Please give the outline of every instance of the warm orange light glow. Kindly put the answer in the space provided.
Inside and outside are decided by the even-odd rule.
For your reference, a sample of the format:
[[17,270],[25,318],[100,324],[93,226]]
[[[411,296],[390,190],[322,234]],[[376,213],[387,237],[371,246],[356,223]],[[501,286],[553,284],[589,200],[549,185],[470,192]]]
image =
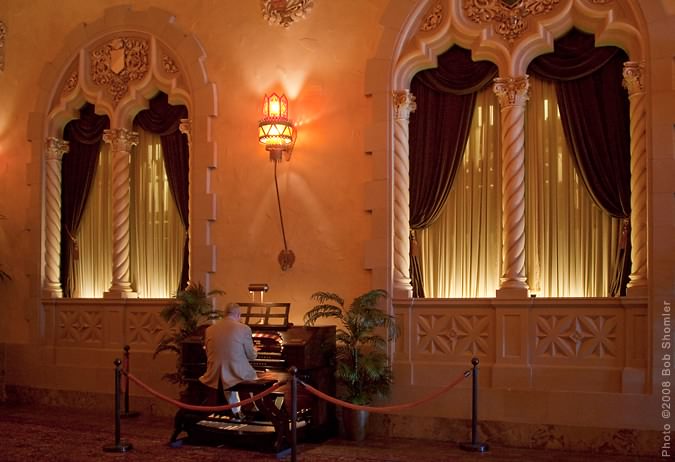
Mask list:
[[279,160],[282,151],[287,152],[291,149],[295,139],[295,129],[293,124],[288,118],[288,101],[285,95],[278,96],[275,92],[270,95],[265,95],[263,103],[263,119],[259,121],[259,130],[258,132],[259,142],[265,146],[274,160]]

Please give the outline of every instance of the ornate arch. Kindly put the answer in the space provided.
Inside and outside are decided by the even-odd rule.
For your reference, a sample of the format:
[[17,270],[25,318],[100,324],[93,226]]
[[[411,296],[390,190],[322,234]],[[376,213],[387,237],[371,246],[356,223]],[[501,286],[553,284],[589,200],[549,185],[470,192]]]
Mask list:
[[[212,176],[215,171],[217,153],[215,144],[211,138],[211,123],[217,112],[217,96],[215,84],[209,81],[203,64],[206,54],[197,37],[179,27],[173,15],[161,10],[134,11],[128,5],[108,8],[101,18],[93,23],[80,25],[68,35],[61,51],[52,62],[45,65],[39,83],[39,91],[34,111],[29,118],[28,139],[32,144],[32,167],[41,169],[46,198],[53,194],[48,190],[54,185],[48,178],[51,168],[47,163],[47,157],[54,158],[54,153],[47,155],[53,143],[48,140],[60,137],[64,126],[78,114],[78,109],[87,101],[95,105],[95,112],[109,116],[112,129],[130,129],[133,119],[138,112],[148,107],[148,100],[161,90],[168,95],[170,103],[185,105],[191,118],[182,125],[188,135],[193,155],[190,156],[191,197],[200,196],[198,201],[190,200],[190,217],[199,217],[199,221],[191,219],[190,239],[192,249],[200,249],[200,258],[191,258],[191,277],[210,286],[210,277],[216,266],[214,247],[208,240],[210,235],[209,229],[215,220],[214,214],[216,195],[211,191],[197,192],[195,179]],[[42,210],[43,232],[49,241],[48,225],[51,219],[49,207],[35,202],[33,210]],[[46,262],[34,277],[43,282]],[[43,261],[49,247],[49,242],[42,244]]]
[[[501,78],[524,77],[528,65],[536,56],[553,50],[553,41],[574,26],[595,34],[598,45],[616,45],[626,50],[632,61],[643,61],[647,55],[646,41],[640,31],[645,28],[640,14],[629,0],[525,0],[518,2],[507,0],[421,0],[412,6],[391,1],[382,16],[383,38],[375,56],[369,63],[366,75],[366,94],[372,97],[374,114],[386,115],[386,121],[376,121],[369,129],[365,150],[383,158],[377,163],[383,170],[375,172],[371,187],[389,200],[379,211],[390,218],[374,224],[370,246],[376,243],[383,246],[378,254],[369,247],[365,267],[374,270],[374,286],[388,287],[395,297],[409,297],[411,292],[408,287],[409,246],[406,222],[409,215],[408,190],[407,114],[414,109],[414,96],[407,93],[411,79],[416,72],[436,66],[436,57],[454,44],[470,49],[475,60],[490,60],[498,66]],[[369,202],[365,207],[374,211],[380,208]]]

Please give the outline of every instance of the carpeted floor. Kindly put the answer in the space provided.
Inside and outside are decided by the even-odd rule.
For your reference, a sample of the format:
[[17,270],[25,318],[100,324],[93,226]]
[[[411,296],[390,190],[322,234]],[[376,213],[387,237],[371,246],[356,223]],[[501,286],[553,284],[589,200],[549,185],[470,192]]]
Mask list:
[[[114,421],[113,416],[79,409],[1,404],[0,409],[0,462],[79,462],[102,461],[157,462],[214,462],[277,461],[276,455],[231,447],[199,447],[185,445],[179,448],[170,448],[167,443],[173,427],[172,419],[142,415],[135,418],[121,419],[121,440],[132,444],[133,448],[127,453],[104,453],[103,447],[115,444]],[[297,460],[305,462],[442,462],[446,461],[461,462],[482,460],[519,462],[523,461],[562,462],[607,461],[618,462],[660,460],[664,459],[643,457],[601,456],[594,454],[581,454],[558,451],[543,451],[493,447],[486,454],[468,453],[458,448],[456,444],[445,442],[399,439],[368,438],[365,442],[357,443],[336,438],[320,444],[302,444],[298,446]]]

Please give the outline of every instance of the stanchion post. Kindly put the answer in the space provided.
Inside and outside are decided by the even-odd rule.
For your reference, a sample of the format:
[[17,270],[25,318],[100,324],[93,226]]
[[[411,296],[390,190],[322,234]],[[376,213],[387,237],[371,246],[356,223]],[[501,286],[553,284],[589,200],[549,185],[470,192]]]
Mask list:
[[115,441],[114,445],[103,446],[103,451],[108,452],[127,452],[131,450],[132,446],[131,444],[120,440],[121,434],[120,410],[121,404],[120,394],[121,380],[121,361],[118,357],[114,362],[115,368],[115,388],[114,392],[115,412]]
[[291,376],[291,462],[296,462],[297,458],[297,373],[298,369],[294,366],[289,369]]
[[461,443],[460,448],[467,451],[480,452],[487,452],[489,449],[489,444],[477,441],[478,436],[477,433],[477,424],[478,416],[477,418],[478,395],[478,370],[479,360],[475,356],[471,361],[473,366],[472,373],[472,410],[471,433],[471,443]]
[[[129,377],[125,374],[123,379],[124,381],[124,410],[120,417],[127,418],[137,417],[141,414],[137,411],[129,412],[129,400],[130,398],[129,393]],[[124,369],[128,374],[130,371],[130,353],[129,355],[130,346],[125,344],[124,349]]]

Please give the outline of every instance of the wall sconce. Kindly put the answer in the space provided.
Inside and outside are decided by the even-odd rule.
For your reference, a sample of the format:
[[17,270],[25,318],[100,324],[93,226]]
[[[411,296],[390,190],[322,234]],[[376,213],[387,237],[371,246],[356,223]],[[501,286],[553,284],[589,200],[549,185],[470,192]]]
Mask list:
[[297,133],[292,121],[288,117],[288,101],[285,95],[278,96],[275,92],[270,95],[265,95],[263,103],[263,118],[259,122],[258,138],[260,143],[264,145],[266,149],[270,154],[270,160],[279,162],[283,153],[286,160],[290,160],[291,153],[294,146]]
[[289,161],[296,140],[297,132],[291,120],[288,119],[288,101],[285,95],[280,96],[273,92],[270,96],[265,95],[263,103],[263,118],[259,122],[258,137],[260,142],[270,154],[270,159],[274,165],[274,177],[284,249],[278,254],[278,261],[283,272],[290,269],[295,261],[295,256],[292,250],[288,250],[282,211],[277,176],[277,164],[281,161],[282,155]]

